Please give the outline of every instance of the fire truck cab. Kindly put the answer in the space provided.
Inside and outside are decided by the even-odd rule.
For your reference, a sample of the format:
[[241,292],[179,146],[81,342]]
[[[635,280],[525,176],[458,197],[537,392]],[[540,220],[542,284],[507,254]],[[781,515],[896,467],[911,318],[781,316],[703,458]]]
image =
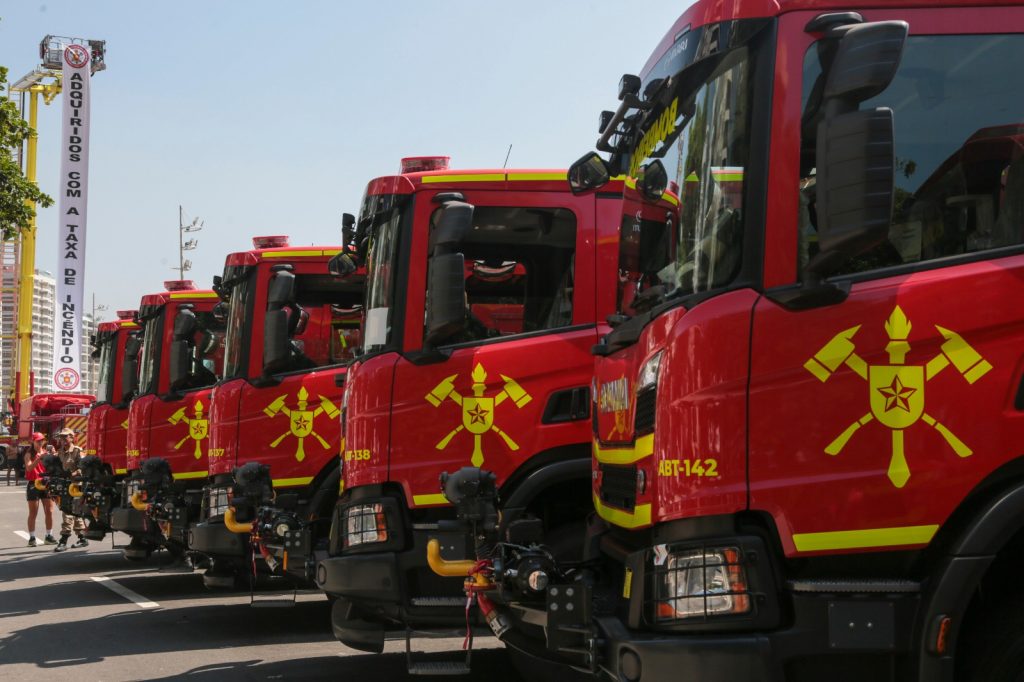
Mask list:
[[[342,403],[344,434],[340,489],[330,537],[329,556],[317,564],[317,583],[336,600],[332,612],[333,632],[345,645],[380,652],[388,629],[466,626],[465,601],[456,582],[435,577],[426,566],[424,550],[429,536],[436,535],[456,514],[440,491],[439,474],[473,465],[493,469],[506,496],[505,519],[527,521],[567,540],[558,551],[577,552],[580,524],[589,503],[589,386],[593,363],[589,352],[613,303],[615,246],[622,184],[587,197],[574,197],[567,191],[565,170],[447,170],[447,157],[404,159],[401,174],[373,179],[367,187],[356,231],[367,270],[367,292],[362,353],[348,371]],[[449,528],[443,532],[445,557],[461,559],[473,553],[462,530]]]
[[[628,173],[622,225],[648,244],[666,243],[625,282],[615,327],[595,348],[593,499],[597,518],[589,536],[587,563],[550,569],[544,591],[518,588],[509,572],[522,567],[523,555],[488,576],[509,612],[525,612],[541,642],[534,652],[616,680],[1015,680],[1024,670],[1024,595],[1016,578],[1024,564],[1024,464],[1018,451],[1024,430],[1024,309],[1017,301],[1024,293],[1024,9],[1019,2],[852,2],[795,0],[725,3],[699,0],[671,27],[639,77],[623,77],[618,111],[604,114],[598,148],[611,157],[588,156],[571,169],[578,191],[598,191],[610,174]],[[663,203],[672,188],[683,193],[678,207]]]
[[129,407],[127,445],[127,477],[120,506],[112,511],[112,529],[131,534],[132,540],[124,551],[125,557],[134,560],[144,559],[160,545],[177,554],[184,554],[188,519],[197,518],[202,488],[207,476],[208,433],[210,392],[223,368],[224,320],[213,310],[220,299],[215,291],[197,289],[190,280],[165,282],[165,292],[142,296],[137,319],[142,326],[142,338],[129,338],[122,376],[122,395],[135,394]]
[[86,538],[101,540],[110,529],[110,511],[119,501],[120,482],[127,476],[127,451],[128,411],[131,395],[123,393],[126,349],[130,339],[137,339],[140,332],[140,325],[134,321],[137,310],[117,311],[117,320],[99,323],[93,342],[94,356],[98,357],[99,373],[96,401],[91,407],[88,417],[88,434],[84,450],[85,456],[97,457],[102,466],[89,473],[95,477],[90,494],[86,495],[85,504],[89,511]]
[[359,345],[364,276],[360,271],[343,278],[329,273],[328,262],[343,250],[341,246],[290,247],[286,236],[253,238],[254,250],[229,255],[217,288],[227,307],[224,377],[211,394],[209,477],[198,522],[189,529],[189,549],[212,560],[203,578],[207,586],[230,586],[240,572],[249,573],[255,565],[273,571],[279,567],[305,581],[313,566],[306,567],[314,547],[327,537],[331,510],[336,500],[339,476],[340,404],[346,368]]

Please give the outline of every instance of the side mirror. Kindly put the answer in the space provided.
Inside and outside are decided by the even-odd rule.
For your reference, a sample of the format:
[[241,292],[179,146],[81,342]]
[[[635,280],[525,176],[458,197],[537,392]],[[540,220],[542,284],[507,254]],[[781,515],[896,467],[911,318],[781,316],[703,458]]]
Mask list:
[[888,237],[893,207],[895,170],[893,114],[891,109],[881,107],[860,111],[860,103],[881,93],[891,82],[898,68],[909,28],[904,21],[884,21],[836,28],[840,36],[823,91],[823,118],[817,129],[816,174],[816,204],[819,252],[806,267],[812,278],[825,278],[850,258],[883,242]]
[[656,201],[660,200],[668,185],[668,174],[662,162],[657,158],[639,169],[638,176],[636,182],[637,187],[646,198],[652,201]]
[[291,356],[291,350],[289,330],[289,311],[285,309],[279,309],[266,312],[263,339],[264,344],[263,351],[263,371],[265,375],[272,374],[285,368],[290,360]]
[[465,326],[465,256],[457,249],[472,227],[474,206],[457,200],[445,203],[438,223],[431,234],[429,247],[431,254],[428,264],[428,282],[425,327],[425,344],[432,346],[460,331]]
[[295,291],[295,276],[292,272],[283,269],[275,273],[269,284],[268,290],[267,309],[269,310],[278,309],[287,305],[294,301]]
[[356,219],[354,215],[349,213],[343,213],[342,220],[342,244],[346,248],[353,243],[355,236],[355,225]]
[[138,388],[138,359],[141,349],[142,344],[141,340],[138,336],[132,335],[126,340],[124,360],[122,365],[121,398],[120,402],[124,403],[130,401],[134,396]]
[[430,234],[428,248],[431,256],[454,253],[472,228],[474,208],[471,204],[458,201],[452,201],[444,204],[438,223]]
[[430,259],[428,267],[428,292],[426,305],[425,342],[432,346],[458,332],[464,327],[466,318],[464,257],[462,253],[448,253],[434,256]]
[[[607,162],[595,152],[590,152],[579,159],[570,166],[567,174],[570,190],[575,196],[598,189],[609,182],[611,175]],[[606,122],[602,121],[602,125],[607,126]]]
[[180,339],[172,341],[169,351],[169,383],[171,391],[176,391],[186,386],[189,378],[191,367],[191,362],[190,343],[185,340]]
[[212,290],[216,293],[223,298],[224,294],[222,284],[223,284],[223,280],[222,276],[218,275],[214,275],[212,281]]

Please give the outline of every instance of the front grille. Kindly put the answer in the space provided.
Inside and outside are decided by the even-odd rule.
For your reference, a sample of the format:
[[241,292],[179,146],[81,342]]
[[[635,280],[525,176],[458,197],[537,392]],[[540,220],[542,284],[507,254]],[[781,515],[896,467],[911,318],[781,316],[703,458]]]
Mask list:
[[601,464],[600,469],[601,474],[600,497],[603,502],[623,510],[631,511],[635,508],[637,495],[637,465],[621,466]]
[[652,430],[654,426],[655,418],[655,410],[657,390],[654,386],[643,390],[637,395],[634,428],[636,435],[641,435]]

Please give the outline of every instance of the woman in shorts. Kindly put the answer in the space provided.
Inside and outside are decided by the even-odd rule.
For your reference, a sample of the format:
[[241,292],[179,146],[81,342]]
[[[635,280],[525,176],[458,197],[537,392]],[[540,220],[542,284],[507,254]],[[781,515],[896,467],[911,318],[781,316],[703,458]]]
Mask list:
[[46,534],[44,538],[44,544],[56,544],[56,539],[52,536],[53,518],[53,501],[45,491],[36,490],[35,483],[43,474],[42,459],[46,452],[45,436],[41,433],[35,431],[32,435],[32,450],[25,454],[26,497],[28,502],[28,527],[29,537],[28,546],[37,546],[38,542],[35,533],[36,518],[41,500],[43,506]]

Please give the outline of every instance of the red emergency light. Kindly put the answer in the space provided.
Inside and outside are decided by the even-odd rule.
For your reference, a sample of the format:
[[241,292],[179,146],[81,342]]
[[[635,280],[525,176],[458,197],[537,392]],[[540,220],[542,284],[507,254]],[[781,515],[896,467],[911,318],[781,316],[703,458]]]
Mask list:
[[417,172],[447,170],[449,167],[450,156],[421,156],[419,157],[406,157],[401,159],[400,164],[400,172],[403,174]]
[[137,313],[137,310],[117,310],[116,313],[117,318],[121,320],[133,320]]
[[165,290],[170,292],[190,290],[195,290],[196,286],[192,280],[171,280],[164,282]]
[[286,235],[270,235],[268,236],[257,236],[252,238],[252,242],[255,249],[279,248],[289,246],[289,237]]

